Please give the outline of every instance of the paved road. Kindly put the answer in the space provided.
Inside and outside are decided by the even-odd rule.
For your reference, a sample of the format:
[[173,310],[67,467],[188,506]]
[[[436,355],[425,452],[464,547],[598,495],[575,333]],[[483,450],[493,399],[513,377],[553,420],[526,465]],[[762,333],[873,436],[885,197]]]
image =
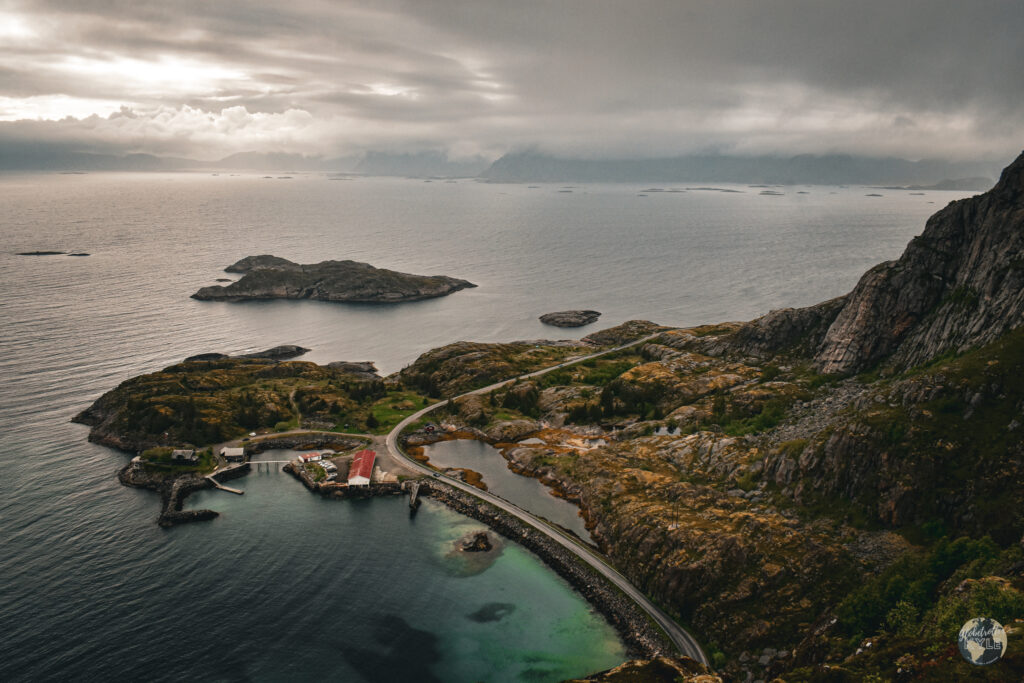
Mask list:
[[[445,483],[492,504],[542,532],[582,559],[625,593],[661,627],[681,653],[708,666],[708,659],[698,643],[689,633],[655,605],[638,589],[601,557],[576,539],[504,499],[449,477],[439,476]],[[434,471],[407,456],[398,445],[398,437],[405,427],[449,402],[445,400],[427,407],[405,418],[387,435],[386,445],[390,453],[397,459],[406,461],[411,469],[426,475],[436,475]],[[534,377],[587,360],[609,354],[644,343],[659,335],[654,334],[631,343],[568,361],[466,393],[456,397],[486,393],[522,378]]]

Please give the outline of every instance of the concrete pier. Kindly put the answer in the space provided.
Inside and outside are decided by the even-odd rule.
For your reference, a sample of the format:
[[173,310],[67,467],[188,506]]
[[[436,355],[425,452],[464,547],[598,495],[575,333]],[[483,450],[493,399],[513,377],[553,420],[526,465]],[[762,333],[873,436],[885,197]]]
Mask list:
[[225,475],[230,474],[236,476],[251,469],[249,463],[240,463],[224,468],[223,470],[215,471],[205,477],[215,488],[239,495],[243,495],[245,491],[222,485],[216,478],[217,475]]
[[409,500],[409,506],[414,510],[418,508],[420,504],[418,497],[420,485],[419,481],[408,482]]

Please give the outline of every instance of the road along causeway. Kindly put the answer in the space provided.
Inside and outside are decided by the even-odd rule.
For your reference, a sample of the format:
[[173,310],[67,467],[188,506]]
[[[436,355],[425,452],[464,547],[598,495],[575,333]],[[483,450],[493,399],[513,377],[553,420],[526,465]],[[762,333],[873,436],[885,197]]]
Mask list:
[[406,427],[453,400],[476,394],[485,394],[518,380],[538,376],[594,358],[610,354],[645,343],[659,335],[654,334],[630,343],[571,360],[546,368],[505,380],[431,405],[405,418],[386,436],[386,445],[391,455],[404,461],[411,469],[429,476],[436,476],[447,484],[494,506],[534,528],[577,556],[630,598],[660,627],[679,652],[705,665],[710,665],[707,657],[695,638],[658,607],[642,592],[598,554],[570,535],[504,499],[455,479],[441,475],[411,458],[400,447],[399,436]]

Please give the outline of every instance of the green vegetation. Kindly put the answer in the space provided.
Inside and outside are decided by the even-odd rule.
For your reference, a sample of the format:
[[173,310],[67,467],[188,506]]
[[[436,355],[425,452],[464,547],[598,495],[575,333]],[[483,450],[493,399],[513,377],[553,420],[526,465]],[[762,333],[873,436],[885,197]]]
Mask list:
[[78,419],[94,426],[98,433],[115,435],[119,440],[143,444],[166,443],[199,446],[226,441],[256,430],[283,431],[298,428],[305,419],[341,427],[347,423],[356,430],[362,429],[372,415],[379,429],[389,428],[423,404],[425,398],[414,390],[388,390],[382,381],[363,379],[336,369],[302,361],[278,362],[256,359],[224,359],[213,361],[191,361],[131,379],[104,395]]
[[499,381],[558,364],[570,356],[582,354],[580,348],[560,346],[541,346],[523,343],[497,344],[460,342],[424,353],[413,364],[401,371],[400,378],[405,386],[431,397],[453,396]]
[[216,461],[211,449],[207,448],[195,452],[199,459],[197,463],[193,464],[172,460],[172,452],[176,449],[169,447],[156,447],[144,451],[140,454],[144,466],[147,472],[154,473],[181,474],[192,472],[199,473],[211,472],[215,469]]
[[728,435],[735,436],[764,432],[773,428],[779,424],[785,416],[787,410],[793,399],[776,398],[765,402],[755,414],[749,417],[729,419],[722,424],[723,431]]
[[997,569],[1001,555],[1000,548],[988,537],[978,540],[963,537],[953,540],[944,537],[924,553],[907,553],[879,575],[870,579],[852,592],[839,604],[836,612],[845,630],[857,640],[885,629],[910,629],[910,615],[922,614],[934,606],[942,583],[955,575],[958,579],[977,578]]
[[324,482],[327,476],[326,470],[320,465],[314,462],[315,463],[305,463],[304,467],[311,476],[315,484],[316,483]]
[[[1013,464],[1024,455],[1024,427],[1019,408],[1024,398],[1024,328],[1010,332],[990,345],[920,367],[887,382],[876,392],[877,402],[850,413],[849,422],[864,450],[888,454],[891,461],[915,472],[915,480],[933,494],[918,500],[917,518],[942,520],[956,529],[955,513],[941,503],[962,495],[964,481],[971,481],[972,527],[984,530],[1002,545],[1019,539],[1024,520],[1024,511],[1019,504],[1020,491]],[[878,507],[869,490],[857,496],[866,512]],[[886,397],[895,391],[927,400],[892,401]]]

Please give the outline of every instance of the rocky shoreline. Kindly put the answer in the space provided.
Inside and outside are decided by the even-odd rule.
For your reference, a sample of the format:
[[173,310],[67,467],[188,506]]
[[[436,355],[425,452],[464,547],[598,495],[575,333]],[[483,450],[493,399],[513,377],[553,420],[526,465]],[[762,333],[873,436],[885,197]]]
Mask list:
[[[118,479],[124,486],[153,490],[161,495],[161,511],[157,521],[158,525],[165,528],[179,524],[213,519],[220,515],[217,511],[207,509],[183,510],[185,499],[193,492],[214,486],[204,475],[192,473],[175,477],[166,477],[156,476],[146,472],[133,460],[118,472]],[[242,476],[250,471],[250,467],[248,463],[219,474],[222,479],[232,479]]]

